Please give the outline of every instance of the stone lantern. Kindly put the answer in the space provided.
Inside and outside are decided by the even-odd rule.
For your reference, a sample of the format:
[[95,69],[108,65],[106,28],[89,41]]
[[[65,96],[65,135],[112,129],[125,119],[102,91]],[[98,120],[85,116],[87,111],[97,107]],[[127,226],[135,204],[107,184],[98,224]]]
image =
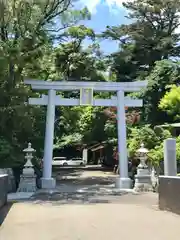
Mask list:
[[140,148],[137,151],[137,157],[139,158],[140,162],[137,168],[137,174],[135,176],[135,181],[134,190],[139,192],[142,191],[150,191],[152,190],[151,177],[149,169],[146,163],[148,157],[147,155],[149,151],[147,148],[145,148],[143,143],[142,143]]
[[32,147],[31,143],[28,143],[28,148],[24,149],[23,151],[25,154],[25,159],[27,159],[26,164],[23,166],[25,167],[24,171],[26,168],[32,171],[32,170],[35,171],[31,168],[33,167],[31,160],[33,159],[33,153],[37,151],[36,150],[32,148]]
[[24,166],[23,172],[20,179],[20,183],[19,185],[18,192],[30,192],[32,193],[36,191],[36,177],[34,173],[33,165],[31,161],[33,157],[33,153],[37,151],[36,150],[32,148],[31,143],[28,143],[28,148],[24,149],[23,151],[25,154],[25,159],[27,160],[25,165]]

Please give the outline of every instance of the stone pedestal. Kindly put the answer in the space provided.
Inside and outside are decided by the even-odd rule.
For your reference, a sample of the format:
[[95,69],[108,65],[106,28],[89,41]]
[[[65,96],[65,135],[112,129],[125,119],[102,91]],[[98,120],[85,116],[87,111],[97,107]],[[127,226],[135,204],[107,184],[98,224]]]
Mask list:
[[32,167],[28,167],[25,166],[24,170],[23,168],[23,174],[21,175],[19,187],[17,191],[18,192],[35,192],[36,190],[36,175],[34,173],[34,169]]
[[115,183],[115,187],[118,189],[122,190],[125,189],[123,190],[130,189],[131,189],[132,185],[132,182],[130,178],[117,178]]
[[44,189],[51,190],[56,188],[56,180],[53,178],[41,178],[41,188]]
[[135,175],[135,181],[134,190],[138,192],[148,191],[152,191],[152,187],[150,171],[149,172],[148,166],[143,166],[139,165],[137,171],[137,175]]

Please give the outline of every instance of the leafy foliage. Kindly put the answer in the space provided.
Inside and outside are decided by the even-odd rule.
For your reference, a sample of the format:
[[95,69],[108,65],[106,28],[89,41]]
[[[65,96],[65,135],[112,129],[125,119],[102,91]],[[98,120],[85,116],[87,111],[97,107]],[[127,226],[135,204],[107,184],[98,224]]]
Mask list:
[[[136,152],[140,147],[141,143],[144,143],[145,147],[150,150],[155,151],[156,148],[161,144],[163,140],[171,136],[170,132],[168,130],[164,130],[161,128],[152,129],[149,125],[144,125],[146,126],[139,127],[135,127],[131,129],[130,128],[130,132],[128,140],[128,144],[129,154],[130,158],[134,158],[136,154]],[[151,158],[155,161],[156,159]]]
[[[150,160],[153,164],[153,165],[158,166],[159,166],[160,162],[163,161],[164,157],[163,148],[163,142],[162,142],[153,149],[152,148],[148,155]],[[180,137],[177,137],[176,140],[176,158],[179,163],[180,160]]]
[[167,86],[171,84],[177,84],[179,81],[179,74],[180,72],[179,63],[174,62],[170,60],[164,60],[156,62],[155,66],[147,78],[148,82],[148,86],[146,90],[145,90],[143,94],[144,102],[144,115],[145,121],[153,124],[154,125],[160,124],[164,122],[172,121],[172,118],[170,117],[165,113],[158,108],[159,103],[160,101],[164,96],[167,90]]
[[[27,106],[26,101],[29,96],[38,96],[39,94],[32,93],[30,89],[22,83],[24,77],[40,78],[57,80],[63,74],[56,71],[55,62],[55,55],[52,41],[55,37],[54,33],[62,33],[65,29],[78,21],[89,17],[87,9],[80,11],[74,10],[71,8],[73,1],[69,0],[32,1],[14,0],[9,1],[1,1],[0,4],[0,88],[0,119],[1,123],[0,130],[0,134],[2,138],[2,147],[1,164],[16,164],[17,161],[23,161],[22,150],[30,140],[37,150],[37,155],[42,157],[42,153],[44,140],[44,133],[46,112],[44,108],[39,106],[35,107]],[[61,26],[57,32],[57,20]],[[9,148],[9,156],[6,156],[7,151],[4,150]]]
[[107,26],[107,29],[101,35],[101,37],[111,39],[119,42],[120,46],[120,51],[112,55],[113,61],[112,69],[116,72],[118,78],[123,82],[123,74],[128,81],[133,81],[133,78],[142,77],[148,74],[149,70],[151,70],[156,62],[174,56],[179,56],[179,47],[177,43],[179,40],[179,34],[175,32],[179,25],[179,20],[180,2],[173,0],[170,1],[166,0],[136,0],[124,3],[123,4],[127,10],[129,19],[131,24],[115,26]]
[[175,120],[179,120],[180,118],[180,87],[176,86],[177,85],[172,85],[169,91],[167,91],[163,98],[161,100],[159,106],[159,108],[171,115],[173,115]]

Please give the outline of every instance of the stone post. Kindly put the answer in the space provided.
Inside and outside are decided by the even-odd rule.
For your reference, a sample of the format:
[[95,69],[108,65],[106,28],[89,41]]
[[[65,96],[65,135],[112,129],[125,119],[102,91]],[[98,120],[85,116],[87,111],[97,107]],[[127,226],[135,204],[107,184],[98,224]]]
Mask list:
[[86,148],[84,148],[82,154],[82,158],[85,165],[88,163],[88,149]]
[[176,153],[176,140],[172,138],[171,138],[164,140],[164,175],[167,176],[176,176],[177,174],[177,170]]

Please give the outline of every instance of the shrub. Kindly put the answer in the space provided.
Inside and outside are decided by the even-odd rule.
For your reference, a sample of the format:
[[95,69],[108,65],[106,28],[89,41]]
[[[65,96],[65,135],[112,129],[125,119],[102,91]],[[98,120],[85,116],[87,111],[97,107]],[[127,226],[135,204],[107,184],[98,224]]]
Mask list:
[[[153,149],[151,149],[148,155],[149,156],[149,160],[151,161],[153,165],[158,166],[159,166],[160,162],[163,161],[164,157],[163,142],[161,144],[157,146]],[[178,164],[180,163],[180,136],[176,138],[176,156]]]
[[150,150],[150,157],[155,164],[161,159],[163,158],[162,146],[160,145],[163,143],[164,139],[171,137],[171,133],[167,130],[165,130],[159,127],[154,129],[149,126],[150,125],[146,125],[142,127],[137,128],[139,127],[132,128],[128,137],[128,146],[129,154],[130,158],[134,158],[136,154],[136,152],[140,147],[141,143],[144,143],[144,146],[148,149]]

